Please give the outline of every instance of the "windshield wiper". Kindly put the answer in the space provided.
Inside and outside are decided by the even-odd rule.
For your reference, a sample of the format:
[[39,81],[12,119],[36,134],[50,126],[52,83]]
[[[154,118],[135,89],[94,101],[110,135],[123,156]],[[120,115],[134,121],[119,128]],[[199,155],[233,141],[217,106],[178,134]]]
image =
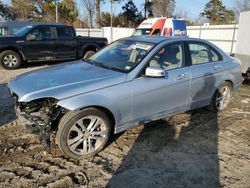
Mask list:
[[126,71],[121,68],[111,66],[100,62],[95,61],[91,61],[96,65],[107,69],[121,72],[126,73]]
[[84,62],[90,64],[94,64],[91,60],[87,59],[83,59]]

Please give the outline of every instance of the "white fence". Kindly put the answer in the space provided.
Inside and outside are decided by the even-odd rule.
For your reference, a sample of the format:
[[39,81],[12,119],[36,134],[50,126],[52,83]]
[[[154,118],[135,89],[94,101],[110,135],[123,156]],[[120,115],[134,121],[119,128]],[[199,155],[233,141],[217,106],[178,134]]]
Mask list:
[[[188,26],[187,29],[187,33],[189,37],[205,39],[213,43],[219,47],[227,53],[235,53],[236,39],[237,37],[238,25],[212,25],[208,26],[204,25],[205,26]],[[105,37],[107,38],[109,42],[116,40],[120,38],[131,36],[135,29],[131,28],[113,28],[113,40],[111,40],[111,28],[109,27],[104,27],[101,29],[76,29],[77,35],[85,36],[98,37]]]
[[76,34],[80,36],[84,36],[97,37],[104,37],[103,29],[87,29],[77,28],[76,30]]
[[238,30],[238,25],[212,25],[210,26],[188,26],[187,29],[187,33],[189,37],[191,37],[205,39],[213,43],[222,49],[227,53],[234,53],[235,51],[236,41]]

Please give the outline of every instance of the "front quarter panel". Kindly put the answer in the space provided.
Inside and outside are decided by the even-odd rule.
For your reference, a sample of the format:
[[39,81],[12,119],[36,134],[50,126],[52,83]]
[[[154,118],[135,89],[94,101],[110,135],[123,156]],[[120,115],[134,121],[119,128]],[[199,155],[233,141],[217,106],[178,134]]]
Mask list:
[[115,119],[115,123],[117,127],[117,125],[121,125],[125,123],[130,120],[131,120],[131,99],[130,90],[129,88],[131,87],[130,82],[125,82],[127,83],[124,83],[109,87],[91,92],[80,95],[73,97],[61,100],[58,103],[58,105],[69,110],[80,110],[84,108],[96,106],[96,107],[100,107],[105,108],[110,111],[113,115]]

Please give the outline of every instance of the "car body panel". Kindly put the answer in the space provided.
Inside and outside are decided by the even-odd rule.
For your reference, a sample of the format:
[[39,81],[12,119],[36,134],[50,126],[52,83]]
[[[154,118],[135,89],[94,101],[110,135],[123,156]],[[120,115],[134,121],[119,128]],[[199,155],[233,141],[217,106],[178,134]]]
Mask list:
[[[9,82],[8,86],[13,92],[18,94],[18,98],[19,102],[26,102],[41,98],[47,98],[51,97],[59,100],[95,90],[124,82],[126,78],[126,74],[121,73],[109,70],[99,67],[92,65],[86,63],[80,60],[69,63],[66,63],[52,66],[47,68],[36,71],[29,72],[17,77]],[[24,86],[23,83],[28,83],[30,84]]]

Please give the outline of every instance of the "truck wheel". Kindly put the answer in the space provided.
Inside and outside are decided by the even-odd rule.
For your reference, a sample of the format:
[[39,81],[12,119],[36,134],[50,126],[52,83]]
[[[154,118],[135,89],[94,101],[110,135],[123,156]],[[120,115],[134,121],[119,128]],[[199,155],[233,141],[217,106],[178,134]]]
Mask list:
[[75,159],[83,159],[81,158],[92,156],[96,154],[101,150],[102,150],[108,141],[110,134],[111,127],[109,119],[105,113],[95,108],[87,108],[80,111],[73,111],[66,114],[60,121],[58,130],[56,136],[56,142],[59,146],[63,153],[68,156]]
[[97,52],[91,50],[89,51],[88,51],[84,54],[83,59],[86,59],[90,57]]
[[224,110],[228,105],[231,99],[232,95],[232,84],[228,82],[224,82],[216,91],[215,94],[214,94],[209,107],[210,110],[216,112]]
[[5,50],[7,51],[3,51],[0,55],[0,63],[3,68],[8,70],[15,69],[19,68],[20,67],[22,63],[22,59],[19,54],[15,52],[10,50]]

